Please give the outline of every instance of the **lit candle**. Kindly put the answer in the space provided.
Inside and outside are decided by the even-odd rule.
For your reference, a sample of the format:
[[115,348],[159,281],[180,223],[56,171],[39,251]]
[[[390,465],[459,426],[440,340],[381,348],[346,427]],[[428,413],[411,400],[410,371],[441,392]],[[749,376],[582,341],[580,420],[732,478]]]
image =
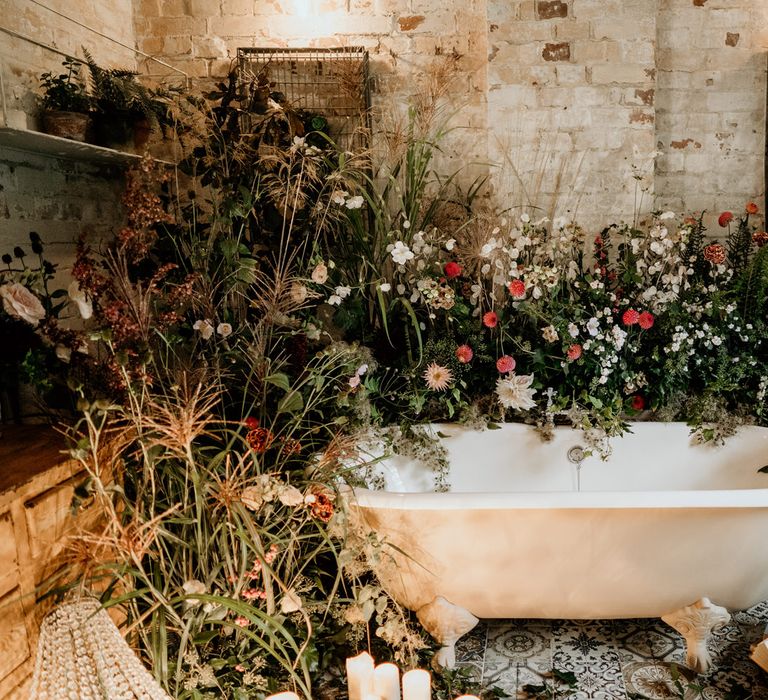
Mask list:
[[472,695],[466,694],[468,695],[463,695],[456,698],[456,700],[481,700],[477,697],[479,696]]
[[397,666],[391,663],[385,663],[376,666],[374,671],[373,682],[374,693],[377,697],[377,700],[400,700],[400,683],[399,670]]
[[429,672],[419,669],[415,669],[404,674],[402,680],[403,696],[403,700],[430,700],[431,694],[431,680]]
[[298,695],[293,692],[288,691],[268,696],[265,700],[300,700]]
[[370,694],[373,688],[374,659],[367,652],[363,652],[356,657],[348,658],[346,661],[349,700],[365,700],[366,695]]

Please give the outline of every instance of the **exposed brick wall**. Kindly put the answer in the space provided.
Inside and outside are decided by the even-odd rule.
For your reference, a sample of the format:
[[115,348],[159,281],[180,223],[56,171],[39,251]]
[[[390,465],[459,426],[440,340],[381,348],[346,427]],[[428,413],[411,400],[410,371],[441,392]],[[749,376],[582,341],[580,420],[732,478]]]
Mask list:
[[[639,201],[646,211],[655,205],[689,209],[737,206],[744,198],[759,198],[764,190],[763,170],[768,3],[759,0],[398,0],[135,0],[134,7],[139,48],[162,56],[200,80],[223,74],[238,46],[304,46],[363,45],[372,52],[372,72],[378,77],[376,103],[387,108],[393,101],[400,102],[435,53],[462,53],[461,73],[452,93],[459,105],[449,150],[461,155],[443,166],[471,162],[467,180],[494,163],[496,195],[508,205],[533,200],[547,213],[571,212],[592,225],[632,215]],[[633,177],[633,163],[649,176],[640,185]],[[646,157],[657,148],[665,153],[654,163]]]
[[660,205],[681,209],[717,211],[725,207],[739,207],[752,198],[758,201],[764,191],[763,160],[765,151],[766,51],[768,44],[768,3],[727,0],[659,0],[656,110],[657,114],[657,146],[663,154],[658,161],[656,188]]

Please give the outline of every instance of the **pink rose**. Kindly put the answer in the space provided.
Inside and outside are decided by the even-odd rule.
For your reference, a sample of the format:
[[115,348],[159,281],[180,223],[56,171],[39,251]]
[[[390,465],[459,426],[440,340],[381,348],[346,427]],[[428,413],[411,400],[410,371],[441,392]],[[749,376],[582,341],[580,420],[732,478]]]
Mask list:
[[23,285],[19,283],[11,283],[0,286],[0,297],[2,297],[4,310],[10,315],[21,319],[36,327],[45,316],[45,310],[37,297]]

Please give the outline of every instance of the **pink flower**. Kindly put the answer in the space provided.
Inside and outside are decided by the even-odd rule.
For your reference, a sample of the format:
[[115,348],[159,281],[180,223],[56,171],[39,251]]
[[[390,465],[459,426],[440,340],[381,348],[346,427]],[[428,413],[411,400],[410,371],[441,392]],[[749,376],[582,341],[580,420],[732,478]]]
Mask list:
[[718,224],[722,227],[726,227],[734,218],[733,214],[729,211],[724,211],[726,212],[721,213],[718,219]]
[[236,625],[243,628],[247,627],[250,625],[250,621],[246,617],[242,616],[237,616],[234,621],[235,625]]
[[526,285],[522,280],[516,279],[510,282],[508,286],[508,290],[511,295],[514,299],[521,299],[525,297],[526,293]]
[[632,309],[627,309],[624,313],[622,317],[623,324],[627,326],[631,326],[637,324],[639,319],[640,315],[636,310]]
[[247,670],[246,669],[242,664],[238,664],[234,666],[235,670],[241,673],[243,673]]
[[498,315],[493,311],[488,311],[483,315],[482,320],[483,325],[489,328],[495,328],[498,324]]
[[511,372],[516,368],[516,362],[514,358],[508,355],[504,355],[497,360],[496,365],[497,369],[499,373],[504,374]]
[[648,330],[653,326],[655,321],[655,317],[649,311],[644,311],[639,314],[638,321],[640,327],[644,330]]
[[452,261],[447,263],[444,267],[444,272],[447,278],[453,279],[461,275],[462,271],[461,266],[457,263]]
[[434,391],[443,391],[448,389],[453,379],[451,369],[433,362],[425,369],[423,376],[428,388]]
[[0,285],[0,297],[2,297],[3,307],[6,312],[13,317],[20,318],[35,327],[37,327],[39,323],[45,316],[45,310],[40,301],[32,292],[23,285],[17,282]]
[[469,345],[465,344],[457,347],[455,354],[457,358],[460,363],[465,364],[469,363],[473,358],[473,350]]
[[579,344],[572,344],[567,351],[567,357],[569,361],[576,361],[581,357],[582,353],[582,346]]

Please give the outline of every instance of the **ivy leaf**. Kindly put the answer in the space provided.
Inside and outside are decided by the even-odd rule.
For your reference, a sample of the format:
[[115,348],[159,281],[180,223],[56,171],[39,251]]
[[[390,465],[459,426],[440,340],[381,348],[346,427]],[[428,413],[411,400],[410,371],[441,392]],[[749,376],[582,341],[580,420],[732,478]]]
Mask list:
[[287,392],[290,391],[290,383],[289,379],[287,375],[283,373],[275,373],[277,374],[270,375],[265,378],[265,382],[272,384],[277,387],[282,389]]

